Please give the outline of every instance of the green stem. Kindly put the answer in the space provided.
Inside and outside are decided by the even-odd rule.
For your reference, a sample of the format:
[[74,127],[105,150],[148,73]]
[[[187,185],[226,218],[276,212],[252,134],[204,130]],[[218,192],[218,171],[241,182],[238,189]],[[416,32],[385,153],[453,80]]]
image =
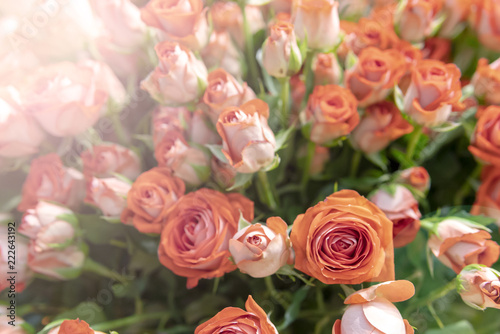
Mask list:
[[452,280],[445,285],[435,290],[428,294],[426,298],[418,300],[419,299],[415,299],[415,303],[411,304],[404,312],[408,316],[412,311],[421,307],[427,306],[437,300],[445,296],[450,292],[456,289],[456,279]]
[[361,151],[357,150],[353,153],[352,159],[350,173],[350,178],[352,178],[356,177],[359,167],[360,162],[362,157],[362,155]]
[[98,324],[92,326],[92,329],[96,331],[105,331],[116,330],[116,329],[130,326],[140,322],[151,320],[161,319],[165,317],[166,312],[156,312],[154,313],[147,313],[128,317],[110,321]]
[[288,125],[289,113],[289,109],[290,87],[290,77],[286,76],[288,77],[282,78],[280,79],[281,87],[280,97],[281,99],[282,104],[281,109],[281,116],[283,128],[286,129]]
[[482,165],[481,164],[477,164],[475,168],[469,176],[465,183],[463,183],[462,187],[458,190],[454,198],[454,205],[458,206],[463,204],[463,201],[465,197],[467,197],[472,189],[471,185],[472,181],[476,179],[480,174],[482,169]]
[[303,191],[306,189],[309,178],[311,164],[314,157],[315,149],[316,149],[316,145],[313,141],[308,141],[307,150],[306,161],[305,161],[301,184]]
[[431,314],[435,320],[439,327],[440,329],[444,328],[444,324],[443,323],[439,317],[433,306],[431,302],[427,304],[427,306]]
[[119,116],[119,112],[114,111],[113,112],[109,114],[109,116],[113,124],[113,128],[117,137],[119,143],[125,146],[127,146],[129,142],[128,136],[125,132]]
[[413,157],[415,152],[416,147],[422,133],[423,127],[419,125],[416,125],[409,142],[407,147],[406,154],[406,158],[411,161],[413,161]]
[[289,306],[283,299],[280,294],[276,289],[272,281],[272,276],[267,276],[264,278],[266,287],[272,298],[276,300],[285,310],[287,310]]
[[87,258],[84,263],[82,270],[87,272],[91,272],[104,277],[109,278],[113,280],[119,281],[120,283],[125,284],[129,283],[131,281],[129,279],[121,275],[116,272],[111,270],[105,266],[97,262],[96,262],[89,258]]
[[278,206],[276,199],[272,190],[268,179],[267,174],[265,171],[260,171],[256,174],[258,174],[258,180],[260,184],[262,190],[262,194],[264,198],[262,198],[263,202],[272,210],[275,210]]
[[306,90],[303,101],[307,103],[309,95],[311,94],[314,88],[314,73],[312,70],[312,62],[315,55],[315,51],[313,50],[308,50],[307,53],[305,61],[304,70],[304,76],[305,80]]
[[246,55],[249,67],[248,79],[247,81],[250,86],[257,92],[259,74],[256,60],[255,56],[255,52],[253,42],[253,37],[250,31],[250,27],[246,13],[245,1],[237,1],[241,9],[243,17],[243,26],[245,42],[245,47]]

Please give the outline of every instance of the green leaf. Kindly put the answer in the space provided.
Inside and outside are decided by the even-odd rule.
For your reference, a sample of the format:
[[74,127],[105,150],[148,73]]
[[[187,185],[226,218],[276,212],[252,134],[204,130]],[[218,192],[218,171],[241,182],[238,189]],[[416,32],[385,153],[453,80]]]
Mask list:
[[274,159],[273,160],[269,165],[262,169],[262,170],[266,172],[276,169],[278,167],[281,160],[279,156],[276,154]]
[[449,333],[458,334],[474,334],[476,333],[473,327],[468,320],[462,320],[458,322],[444,327],[445,328],[437,329],[431,329],[426,331],[425,334],[451,334]]
[[247,227],[252,225],[250,221],[249,223],[243,216],[241,212],[240,211],[240,215],[238,223],[238,231],[239,231]]
[[290,306],[286,311],[284,316],[284,320],[277,328],[279,332],[285,329],[294,322],[297,317],[299,313],[302,302],[304,301],[311,286],[305,285],[295,292],[292,302]]
[[[78,318],[89,323],[101,322],[106,321],[103,311],[102,307],[95,302],[86,301],[79,304],[75,307],[69,310],[58,315],[54,320],[62,320],[61,322],[67,319],[71,319],[73,320]],[[108,292],[111,294],[111,291]]]
[[222,145],[220,145],[206,144],[205,147],[207,147],[214,156],[218,159],[224,163],[228,164],[229,162],[228,160],[222,151]]
[[434,278],[434,260],[432,252],[430,248],[428,246],[426,249],[426,256],[429,272],[432,278]]
[[400,111],[403,112],[404,112],[404,96],[400,88],[397,84],[394,86],[393,95],[395,104]]
[[346,57],[345,64],[345,70],[351,69],[353,67],[358,63],[358,57],[351,51],[349,51]]
[[275,138],[276,142],[276,148],[275,150],[276,152],[286,147],[288,142],[294,133],[295,129],[295,124],[293,124],[287,129],[286,130],[282,130],[276,134]]
[[57,216],[56,219],[59,220],[65,221],[71,224],[73,227],[77,228],[79,224],[79,221],[77,217],[74,213],[66,213]]
[[390,151],[391,156],[398,161],[398,162],[401,166],[401,169],[406,169],[414,166],[414,162],[406,158],[406,154],[398,149],[394,148],[391,148]]
[[365,154],[365,157],[371,162],[380,168],[385,172],[387,172],[388,160],[386,156],[384,151],[380,151],[375,153],[369,154]]
[[295,52],[293,52],[293,48],[290,53],[289,63],[286,75],[290,76],[295,74],[301,69],[304,57],[301,56],[300,49],[298,54]]
[[462,96],[460,100],[460,102],[462,102],[468,98],[474,95],[474,85],[470,84],[469,84],[462,88]]
[[454,130],[462,125],[461,123],[453,122],[446,122],[436,127],[432,127],[432,130],[436,132],[448,132]]
[[252,179],[254,174],[252,173],[237,173],[236,178],[235,176],[234,184],[230,187],[225,190],[227,191],[231,191],[235,189],[239,188],[247,184]]

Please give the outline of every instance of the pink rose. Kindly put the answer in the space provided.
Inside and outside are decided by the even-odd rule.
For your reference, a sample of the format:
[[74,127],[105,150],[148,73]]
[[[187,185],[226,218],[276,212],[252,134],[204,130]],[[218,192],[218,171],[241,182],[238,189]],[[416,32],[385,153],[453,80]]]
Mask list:
[[295,35],[292,24],[287,22],[279,21],[271,27],[269,36],[264,43],[262,47],[262,65],[270,75],[279,78],[288,77],[297,73],[302,68],[302,57]]
[[176,43],[170,42],[161,42],[154,47],[159,60],[158,66],[141,83],[141,88],[149,92],[150,95],[161,104],[172,105],[180,105],[195,101],[203,92],[206,86],[207,74],[206,68],[202,61],[198,60],[190,50]]
[[94,146],[92,148],[82,152],[81,157],[83,164],[83,170],[84,174],[101,178],[112,177],[114,173],[122,175],[132,180],[134,180],[141,172],[141,163],[136,153],[127,148],[113,143]]
[[470,7],[470,13],[469,18],[470,24],[477,34],[481,44],[493,50],[498,51],[500,50],[500,28],[498,24],[500,15],[500,4],[495,0],[474,0]]
[[439,33],[440,36],[447,38],[452,38],[457,31],[457,27],[462,23],[467,20],[473,0],[444,0],[444,4],[443,11],[446,16],[446,18],[441,27]]
[[215,30],[211,33],[209,42],[205,48],[201,52],[201,56],[207,68],[221,68],[223,69],[236,78],[241,78],[243,73],[242,74],[241,55],[231,39],[230,34],[226,31],[217,31]]
[[131,184],[116,178],[104,178],[88,177],[86,181],[87,183],[87,191],[85,201],[87,203],[98,207],[106,217],[119,217],[126,206],[126,196],[131,187]]
[[314,73],[314,79],[315,85],[336,85],[341,82],[342,74],[342,70],[334,53],[319,53],[314,57],[312,64],[312,69]]
[[457,277],[458,283],[458,292],[465,303],[474,308],[483,310],[487,308],[493,308],[500,309],[500,272],[488,267],[479,265],[469,265],[463,269]]
[[229,250],[234,260],[240,271],[249,275],[257,278],[269,276],[275,273],[291,259],[292,254],[290,241],[287,232],[287,225],[280,217],[272,217],[267,219],[265,227],[259,223],[248,226],[238,231],[229,241]]
[[444,1],[440,0],[408,0],[406,5],[396,20],[399,29],[399,33],[402,38],[410,42],[421,42],[424,38],[429,36],[432,33],[433,23],[442,7]]
[[[0,282],[0,291],[6,289],[10,289],[11,283],[7,280],[9,276],[7,272],[13,271],[9,269],[9,261],[13,259],[8,256],[13,254],[8,251],[14,249],[16,258],[15,265],[16,273],[15,288],[16,292],[22,292],[31,278],[32,274],[28,266],[28,239],[21,236],[15,235],[14,239],[12,239],[13,234],[8,234],[10,225],[1,225],[0,236],[1,240],[0,245],[0,270],[2,270],[2,274]],[[15,249],[10,248],[11,245],[15,245]],[[15,240],[14,244],[7,241],[13,241]],[[15,228],[20,227],[16,223]],[[14,222],[14,220],[7,220],[10,222]],[[0,333],[2,333],[1,328]]]

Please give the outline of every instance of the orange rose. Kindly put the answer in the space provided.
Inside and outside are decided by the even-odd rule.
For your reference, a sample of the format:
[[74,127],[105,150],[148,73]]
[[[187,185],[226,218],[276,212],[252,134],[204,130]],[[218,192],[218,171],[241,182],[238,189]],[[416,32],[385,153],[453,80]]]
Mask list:
[[460,80],[461,72],[455,64],[446,64],[440,61],[432,60],[422,60],[412,71],[411,83],[404,97],[404,112],[408,114],[416,123],[427,127],[440,125],[446,122],[453,109],[462,109],[462,104],[459,102],[462,95]]
[[351,90],[358,100],[359,106],[364,107],[377,102],[384,100],[392,90],[394,86],[404,74],[406,69],[404,57],[398,51],[393,49],[383,51],[372,46],[362,50],[359,56],[358,62],[351,68],[346,70],[344,79],[345,87]]
[[348,89],[335,85],[327,85],[325,86],[316,86],[309,98],[306,108],[301,114],[302,125],[311,124],[310,134],[308,133],[310,140],[320,145],[327,144],[333,140],[348,134],[359,124],[359,115],[357,111],[357,102],[355,97]]
[[205,48],[201,52],[201,56],[207,68],[221,68],[223,69],[233,76],[239,79],[242,77],[243,73],[240,54],[233,42],[230,35],[227,31],[217,31],[215,30],[211,33],[209,42]]
[[375,18],[371,19],[367,18],[361,18],[355,26],[353,26],[353,31],[346,36],[344,42],[349,50],[351,50],[358,56],[362,50],[368,47],[375,47],[381,50],[391,49],[399,40],[391,26],[388,27],[383,25]]
[[479,215],[483,214],[489,217],[497,219],[496,220],[500,227],[500,194],[498,190],[500,187],[500,169],[496,166],[488,166],[483,169],[481,176],[481,184],[476,194],[476,199],[470,213],[474,215]]
[[392,231],[393,224],[379,208],[353,190],[342,190],[329,196],[323,201],[308,209],[305,214],[299,215],[293,224],[291,235],[291,240],[296,255],[295,262],[295,268],[327,284],[357,284],[369,281],[382,281],[394,279],[394,261]]
[[366,109],[365,114],[356,128],[352,132],[350,139],[354,147],[368,154],[380,151],[387,147],[393,141],[404,135],[412,132],[413,128],[402,116],[398,108],[392,102],[384,101],[370,106]]
[[273,334],[278,334],[278,332],[274,325],[271,323],[263,309],[255,302],[251,295],[248,298],[245,304],[246,311],[239,308],[232,307],[228,307],[224,309],[209,320],[197,327],[194,334],[231,333],[250,333]]
[[399,15],[397,21],[400,37],[411,42],[419,42],[432,33],[433,23],[437,16],[443,5],[443,0],[408,0],[405,7]]
[[81,157],[83,164],[83,170],[84,174],[102,178],[108,177],[112,177],[114,173],[120,174],[132,180],[134,180],[141,172],[141,164],[139,158],[135,152],[125,147],[111,143],[94,146],[92,148],[82,152]]
[[203,188],[183,196],[177,203],[169,216],[162,233],[158,252],[161,263],[177,275],[187,278],[187,289],[196,287],[199,280],[223,276],[227,272],[233,271],[237,267],[229,260],[230,254],[228,248],[231,237],[236,233],[240,214],[248,221],[253,221],[253,202],[239,194],[233,194],[227,195],[207,188]]
[[474,30],[476,31],[481,44],[493,50],[498,51],[500,50],[500,4],[495,0],[474,0],[471,5],[469,19],[470,23]]
[[314,58],[312,62],[312,69],[314,73],[314,80],[315,86],[322,85],[336,85],[341,82],[342,74],[342,70],[334,53],[318,53]]
[[482,57],[478,62],[477,68],[475,73],[470,83],[474,86],[474,95],[480,99],[484,99],[485,104],[489,105],[493,104],[496,105],[500,105],[500,59],[498,59],[492,63],[488,65],[488,60]]
[[405,60],[406,65],[406,69],[405,73],[399,81],[398,86],[404,94],[406,92],[411,82],[411,69],[416,66],[417,63],[423,58],[421,50],[417,48],[407,41],[401,40],[394,46],[403,56]]
[[428,246],[436,257],[445,265],[458,273],[466,266],[470,264],[482,264],[487,266],[491,266],[498,260],[500,252],[500,247],[496,242],[491,240],[491,235],[485,230],[477,228],[478,226],[464,219],[451,217],[440,222],[437,228],[437,233],[431,235],[428,241]]
[[31,163],[30,170],[22,189],[22,199],[18,206],[18,210],[22,212],[34,207],[41,200],[54,201],[72,208],[79,206],[85,197],[85,184],[83,174],[72,168],[68,168],[64,167],[60,158],[57,154],[53,153],[34,159]]
[[468,305],[476,309],[479,308],[483,310],[489,307],[493,308],[500,309],[500,272],[488,267],[479,265],[469,265],[463,269],[457,277],[459,287],[458,291],[463,301]]
[[85,321],[78,319],[74,320],[64,320],[60,326],[52,329],[47,334],[105,334],[99,331],[94,331]]
[[162,228],[165,223],[165,219],[171,210],[173,205],[185,192],[185,186],[182,180],[171,175],[167,168],[156,167],[140,175],[133,184],[127,195],[127,207],[123,212],[121,216],[122,222],[127,223],[131,221],[138,230],[143,233],[161,233]]
[[469,147],[469,151],[481,161],[490,164],[497,166],[500,166],[500,139],[498,136],[498,129],[500,126],[500,107],[495,106],[491,106],[482,111],[471,139],[471,144]]
[[428,171],[423,167],[412,167],[402,171],[398,177],[398,182],[410,185],[411,186],[420,191],[424,192],[428,190],[430,186],[430,177]]
[[449,62],[451,55],[451,40],[444,38],[433,37],[435,38],[429,38],[425,40],[424,46],[422,50],[422,54],[424,59],[432,59],[444,62],[446,63]]
[[406,300],[412,297],[415,292],[415,288],[411,282],[403,280],[386,282],[360,290],[352,294],[345,299],[344,304],[349,305],[345,311],[342,320],[337,320],[334,325],[332,330],[332,334],[370,334],[374,333],[385,334],[413,334],[414,330],[407,320],[403,319],[398,309],[392,303]]

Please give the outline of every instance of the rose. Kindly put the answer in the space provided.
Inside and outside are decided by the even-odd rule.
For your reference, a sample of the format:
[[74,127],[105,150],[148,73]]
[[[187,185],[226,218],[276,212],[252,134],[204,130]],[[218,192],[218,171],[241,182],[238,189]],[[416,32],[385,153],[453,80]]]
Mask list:
[[399,175],[397,181],[404,184],[407,184],[420,191],[424,192],[428,190],[430,186],[430,177],[428,171],[423,167],[412,167],[402,171]]
[[488,163],[496,166],[500,166],[500,144],[497,138],[497,130],[500,125],[500,107],[494,106],[488,106],[480,115],[471,139],[471,144],[468,148],[471,153],[482,162]]
[[295,268],[327,284],[357,284],[368,281],[381,281],[394,279],[393,245],[392,236],[392,223],[379,208],[353,190],[342,190],[329,196],[323,201],[308,209],[305,214],[299,215],[293,224],[290,238],[295,252]]
[[295,35],[292,24],[284,21],[279,21],[270,28],[269,36],[265,41],[262,47],[262,65],[269,74],[270,75],[279,78],[284,78],[295,74],[301,69],[303,60]]
[[64,320],[61,325],[50,330],[47,334],[105,334],[99,331],[94,331],[85,321],[78,319],[74,320]]
[[476,198],[470,214],[479,215],[483,214],[489,217],[496,219],[496,223],[500,225],[500,199],[498,190],[500,186],[500,169],[495,166],[489,166],[484,168],[481,174],[481,183],[476,193]]
[[197,51],[203,48],[207,43],[209,30],[206,15],[207,10],[203,8],[203,0],[176,0],[172,1],[166,0],[151,0],[146,6],[141,9],[141,19],[148,25],[159,29],[162,33],[161,37],[165,40],[179,43],[192,50]]
[[460,24],[467,20],[469,13],[471,7],[474,0],[444,0],[444,6],[443,11],[446,18],[445,19],[439,31],[439,35],[446,38],[453,38],[460,29],[458,28]]
[[222,151],[232,166],[240,173],[254,173],[261,169],[266,167],[274,160],[275,154],[276,143],[274,135],[267,122],[269,115],[269,107],[263,100],[255,99],[245,103],[239,107],[227,107],[220,115],[216,125],[217,130],[223,141],[223,147]]
[[104,216],[111,217],[119,217],[126,206],[126,196],[131,187],[129,183],[117,178],[104,178],[88,177],[86,181],[87,183],[87,189],[85,201],[87,203],[95,206],[101,210]]
[[194,333],[197,334],[228,333],[250,333],[273,334],[278,334],[278,332],[274,325],[271,323],[263,309],[255,302],[251,295],[248,298],[245,304],[246,311],[239,308],[232,307],[228,307],[219,312],[213,317],[196,328]]
[[411,192],[405,187],[397,184],[392,194],[382,188],[376,191],[370,198],[371,201],[380,208],[393,223],[393,231],[394,247],[397,248],[405,246],[414,240],[420,228],[420,220],[421,214],[418,208],[418,203]]
[[287,13],[287,14],[291,12],[293,0],[274,0],[270,2],[270,4],[277,16],[278,15],[281,13]]
[[405,72],[405,61],[403,56],[396,50],[392,49],[383,51],[372,46],[362,50],[359,56],[357,63],[351,68],[346,70],[344,79],[345,87],[351,90],[358,100],[359,106],[364,107],[377,102],[384,100],[398,82]]
[[352,1],[350,0],[339,0],[339,9],[338,9],[341,14],[342,18],[357,18],[363,15],[367,7],[369,7],[371,1],[367,0]]
[[31,163],[30,171],[23,185],[22,192],[22,199],[18,206],[18,210],[22,212],[35,206],[39,200],[45,200],[54,201],[73,208],[79,206],[85,195],[85,187],[83,175],[78,171],[72,168],[68,168],[64,167],[60,158],[57,154],[53,153],[34,159]]
[[474,87],[474,95],[485,102],[488,105],[494,104],[495,105],[500,105],[500,58],[488,65],[488,60],[482,57],[478,62],[477,68],[472,78],[471,83]]
[[447,63],[451,56],[451,51],[452,46],[451,44],[451,40],[444,38],[433,37],[435,38],[428,38],[426,39],[422,50],[422,54],[424,59],[432,59],[441,61]]
[[[28,264],[28,240],[20,236],[13,236],[12,234],[8,234],[10,227],[1,225],[0,238],[4,241],[0,243],[0,271],[1,269],[5,276],[7,272],[12,272],[9,268],[9,263],[12,258],[11,256],[9,260],[9,255],[12,255],[12,251],[8,246],[13,244],[12,241],[15,241],[15,272],[16,270],[15,289],[16,292],[22,292],[31,279],[32,273],[29,269]],[[4,277],[0,282],[0,291],[10,287],[10,282]]]
[[188,184],[197,186],[204,182],[209,176],[209,160],[206,154],[201,150],[195,147],[190,146],[184,138],[183,134],[177,131],[167,132],[163,137],[155,146],[155,157],[160,167],[167,167],[175,177],[178,177]]
[[211,33],[209,42],[205,48],[201,52],[201,56],[207,68],[221,68],[223,69],[236,78],[241,78],[243,74],[242,69],[240,54],[231,39],[230,34],[226,31],[214,31]]
[[81,157],[83,164],[83,171],[85,175],[93,176],[101,178],[111,177],[116,173],[124,176],[132,180],[133,180],[141,173],[141,164],[139,158],[135,152],[125,147],[112,143],[93,146],[92,148],[82,152]]
[[383,333],[400,334],[413,334],[414,330],[407,320],[403,319],[398,309],[392,303],[406,300],[412,297],[415,292],[415,288],[411,282],[403,280],[386,282],[360,290],[352,294],[345,299],[344,303],[349,305],[345,311],[342,320],[337,320],[334,325],[332,331],[333,334],[349,334],[353,333],[360,334]]
[[493,50],[498,51],[500,50],[500,27],[498,26],[500,9],[500,4],[494,0],[476,0],[471,3],[469,19],[471,27],[475,30],[482,45]]
[[141,83],[141,88],[149,92],[152,97],[160,103],[173,106],[180,105],[195,101],[203,92],[206,86],[207,74],[206,68],[202,61],[198,60],[190,50],[176,43],[170,42],[161,42],[154,47],[159,60],[158,66]]
[[0,156],[5,157],[15,157],[26,156],[37,152],[38,148],[44,137],[43,133],[31,115],[27,114],[21,106],[21,102],[17,98],[18,93],[16,89],[11,86],[8,88],[0,89],[0,110],[2,110],[2,116],[0,119]]
[[276,272],[289,261],[292,255],[290,242],[287,232],[287,225],[280,217],[271,217],[267,219],[265,226],[258,223],[250,225],[238,231],[229,241],[229,250],[236,264],[240,271],[256,278],[270,276]]
[[428,246],[436,257],[444,264],[458,273],[466,266],[470,264],[482,264],[490,266],[498,260],[500,252],[500,247],[496,242],[491,240],[491,235],[479,225],[476,225],[471,222],[464,219],[454,217],[450,217],[440,222],[436,228],[436,232],[431,235],[428,241]]
[[310,96],[305,110],[300,115],[303,126],[307,126],[306,133],[311,141],[321,145],[325,144],[328,145],[332,141],[342,136],[349,134],[359,123],[359,115],[357,111],[357,102],[355,97],[348,89],[335,85],[328,85],[324,86],[316,86]]
[[221,187],[225,189],[230,187],[234,184],[237,173],[236,171],[230,164],[223,162],[214,156],[211,160],[211,169],[213,178]]
[[404,97],[404,111],[417,123],[424,126],[437,126],[443,123],[447,120],[453,109],[462,109],[460,99],[462,95],[460,80],[461,72],[455,64],[445,64],[442,62],[434,60],[423,60],[412,70],[411,83]]
[[223,69],[216,69],[208,74],[208,85],[203,97],[203,102],[209,107],[209,114],[215,124],[219,116],[226,107],[239,106],[248,101],[256,98],[255,94],[251,88],[247,86],[247,84],[240,85],[236,79]]
[[[28,332],[24,329],[26,325],[25,321],[23,319],[16,315],[15,322],[15,327],[14,327],[8,323],[11,321],[10,315],[4,314],[0,314],[0,334],[28,334]],[[18,291],[19,292],[20,291],[16,289],[16,291]],[[7,269],[6,272],[8,271]]]
[[184,195],[185,191],[185,186],[182,180],[176,177],[172,176],[167,168],[156,167],[141,174],[133,184],[127,195],[127,207],[122,213],[121,218],[122,222],[127,223],[132,222],[136,229],[143,233],[161,233],[162,228],[165,223],[165,219],[178,199]]
[[478,308],[483,310],[489,307],[500,309],[500,273],[494,269],[479,265],[470,265],[463,268],[457,277],[458,291],[463,301],[468,305],[476,309]]
[[381,50],[391,49],[399,40],[392,26],[385,26],[380,22],[378,21],[378,17],[374,18],[363,18],[359,19],[358,23],[352,26],[352,31],[349,32],[345,38],[344,43],[344,47],[353,52],[354,54],[359,55],[364,48],[371,47],[375,47]]
[[301,107],[302,101],[304,98],[306,90],[305,82],[301,79],[299,74],[295,75],[290,78],[290,89],[291,87],[290,97],[292,102],[291,105],[292,115],[294,116],[299,112]]
[[398,108],[391,102],[383,101],[370,106],[365,111],[365,115],[361,119],[360,123],[352,132],[350,139],[354,147],[368,154],[380,151],[387,147],[393,141],[404,135],[413,132],[413,127],[402,116]]
[[408,0],[405,6],[396,19],[400,37],[411,42],[421,42],[426,37],[430,36],[432,32],[433,24],[437,17],[437,15],[441,9],[443,4],[443,0]]
[[342,74],[342,70],[334,53],[320,53],[315,56],[312,62],[312,70],[314,74],[314,81],[315,85],[335,85],[341,83]]
[[228,248],[230,239],[236,232],[240,214],[248,221],[253,220],[253,203],[242,195],[236,194],[227,195],[207,188],[203,188],[183,196],[175,205],[162,231],[158,253],[160,262],[178,276],[187,277],[187,289],[195,287],[200,279],[220,277],[236,268],[229,259],[230,254]]
[[404,57],[406,65],[406,69],[405,73],[399,81],[398,86],[404,94],[407,90],[411,82],[411,69],[415,67],[418,62],[423,58],[422,51],[414,46],[410,43],[401,39],[395,46],[395,47]]
[[340,30],[338,8],[338,2],[331,0],[298,0],[293,2],[292,9],[292,22],[294,25],[295,32],[300,40],[304,40],[307,35],[307,44],[309,48],[316,49],[330,48],[337,43]]

